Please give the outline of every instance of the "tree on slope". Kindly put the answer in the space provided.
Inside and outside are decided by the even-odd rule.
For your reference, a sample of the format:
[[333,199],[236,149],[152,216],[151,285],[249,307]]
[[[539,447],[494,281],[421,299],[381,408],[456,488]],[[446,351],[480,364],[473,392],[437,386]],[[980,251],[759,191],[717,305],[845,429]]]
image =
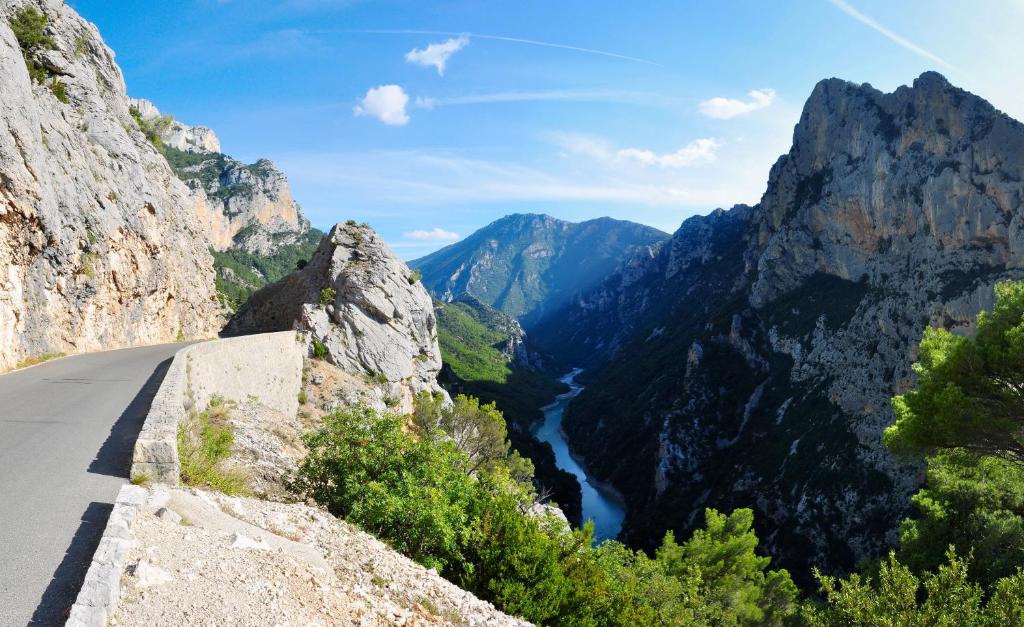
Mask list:
[[932,453],[940,450],[961,449],[980,455],[991,455],[1024,465],[1024,282],[1005,282],[996,285],[996,302],[992,312],[981,312],[977,318],[977,332],[974,338],[955,335],[944,329],[927,328],[920,346],[920,361],[914,366],[918,387],[892,400],[897,421],[885,431],[885,444],[894,452],[907,454]]

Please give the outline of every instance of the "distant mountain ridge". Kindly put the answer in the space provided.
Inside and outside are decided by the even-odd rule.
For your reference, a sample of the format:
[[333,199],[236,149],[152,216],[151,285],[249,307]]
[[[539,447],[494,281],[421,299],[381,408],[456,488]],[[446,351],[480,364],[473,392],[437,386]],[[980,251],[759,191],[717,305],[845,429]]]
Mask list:
[[586,391],[571,404],[563,424],[572,445],[598,479],[612,482],[627,498],[629,509],[623,538],[637,545],[652,546],[667,527],[683,533],[695,527],[704,508],[755,507],[760,536],[770,552],[808,584],[807,563],[830,569],[850,568],[859,559],[885,552],[921,478],[920,466],[895,459],[881,445],[881,430],[893,420],[889,399],[913,384],[911,367],[923,328],[929,323],[969,332],[975,313],[991,306],[995,281],[1024,276],[1024,127],[980,98],[950,85],[941,75],[929,72],[891,94],[833,78],[817,84],[795,129],[792,148],[774,164],[762,202],[687,220],[669,242],[644,259],[639,257],[541,325],[530,337],[552,352],[590,360]]
[[573,223],[538,214],[513,214],[500,219],[482,228],[463,240],[409,263],[422,272],[424,285],[438,300],[451,301],[463,294],[471,295],[482,302],[518,319],[528,328],[543,316],[564,306],[575,296],[588,290],[639,251],[658,246],[668,235],[651,227],[626,221],[603,218]]

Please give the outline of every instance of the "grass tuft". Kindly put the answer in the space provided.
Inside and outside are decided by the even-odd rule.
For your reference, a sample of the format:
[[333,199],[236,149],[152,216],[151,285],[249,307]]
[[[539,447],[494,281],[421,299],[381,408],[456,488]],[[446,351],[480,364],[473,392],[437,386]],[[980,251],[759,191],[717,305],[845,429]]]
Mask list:
[[177,436],[179,457],[181,462],[181,480],[187,485],[208,487],[230,495],[239,495],[247,492],[247,481],[244,474],[226,464],[234,444],[234,428],[230,421],[230,411],[234,404],[216,396],[210,400],[208,408],[200,414],[194,414],[179,424]]

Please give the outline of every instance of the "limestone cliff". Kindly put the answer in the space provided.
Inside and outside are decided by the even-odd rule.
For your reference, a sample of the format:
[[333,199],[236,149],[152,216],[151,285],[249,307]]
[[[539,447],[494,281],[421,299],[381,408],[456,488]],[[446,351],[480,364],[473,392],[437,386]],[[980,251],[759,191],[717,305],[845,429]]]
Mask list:
[[144,123],[151,125],[174,172],[200,197],[207,201],[199,205],[207,209],[200,215],[216,250],[237,249],[263,256],[273,255],[279,248],[300,243],[310,230],[310,224],[293,198],[287,178],[269,159],[261,159],[252,164],[246,164],[220,152],[220,141],[211,129],[204,127],[192,127],[163,114],[148,100],[133,100],[132,105]]
[[666,528],[692,529],[704,507],[754,507],[768,548],[806,582],[808,563],[835,569],[883,552],[921,477],[919,466],[896,461],[881,446],[881,430],[893,420],[888,399],[913,383],[911,367],[923,328],[930,323],[968,332],[973,314],[991,305],[994,281],[1024,276],[1024,126],[936,74],[929,73],[890,94],[835,79],[823,81],[814,90],[795,129],[792,149],[774,164],[762,202],[688,220],[662,249],[633,263],[533,335],[566,346],[589,346],[597,355],[586,391],[572,405],[564,423],[573,445],[600,479],[612,481],[630,500],[625,537],[641,544],[656,543]]
[[[217,328],[212,262],[205,233],[197,217],[197,202],[138,128],[130,114],[123,76],[95,27],[59,0],[0,1],[0,332],[0,368],[10,367],[25,358],[47,352],[80,351],[211,336]],[[23,52],[9,22],[26,5],[48,16],[45,42]]]
[[438,345],[436,320],[430,297],[416,276],[369,227],[348,223],[336,225],[322,241],[319,248],[304,268],[255,293],[231,320],[225,330],[226,335],[295,329],[309,334],[312,352],[349,372],[359,373],[388,386],[390,395],[405,412],[411,409],[413,396],[421,390],[441,391],[435,380],[441,367],[441,354]]

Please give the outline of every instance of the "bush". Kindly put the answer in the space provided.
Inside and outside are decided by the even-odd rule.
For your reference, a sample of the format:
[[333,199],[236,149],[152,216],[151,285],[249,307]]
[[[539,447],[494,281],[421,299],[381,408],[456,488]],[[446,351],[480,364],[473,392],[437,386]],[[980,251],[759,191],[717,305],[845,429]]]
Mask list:
[[441,403],[432,397],[420,397],[418,404],[429,420],[419,417],[410,431],[406,417],[378,413],[366,407],[350,407],[325,417],[319,430],[304,437],[309,452],[292,487],[423,564],[438,568],[441,575],[504,610],[543,625],[612,625],[781,624],[796,612],[795,591],[785,571],[767,571],[768,558],[756,556],[749,509],[726,516],[708,509],[709,528],[680,546],[670,536],[655,560],[613,541],[592,548],[592,525],[576,531],[524,514],[535,495],[515,456],[490,455],[490,463],[480,464],[459,448],[458,431],[466,424],[485,424],[491,419],[489,406],[481,407],[476,399],[463,398],[454,434],[445,431],[445,421],[429,419],[444,413],[422,405]]
[[333,303],[336,295],[336,290],[332,287],[325,287],[321,290],[320,295],[319,304],[322,306],[326,306]]
[[62,104],[68,104],[70,100],[67,94],[66,84],[58,79],[55,78],[50,81],[49,88],[51,92]]
[[10,21],[10,26],[20,46],[27,69],[31,78],[40,84],[44,83],[49,74],[48,70],[34,58],[39,51],[55,49],[56,44],[52,37],[44,33],[49,18],[32,6],[23,6]]
[[325,359],[327,355],[327,348],[325,344],[320,340],[314,337],[313,337],[311,341],[312,346],[313,350],[314,358],[321,360]]
[[213,397],[206,410],[179,423],[177,435],[178,450],[181,466],[181,479],[187,485],[209,487],[231,495],[244,494],[247,490],[245,476],[237,470],[228,467],[226,462],[230,455],[234,444],[234,429],[229,420],[231,404],[218,397]]
[[135,122],[149,142],[157,149],[163,151],[162,135],[167,131],[174,121],[173,117],[169,115],[163,115],[148,119],[143,118],[138,108],[134,107],[130,107],[129,112]]
[[413,285],[422,280],[422,272],[418,269],[414,269],[410,275],[407,280],[410,285]]

